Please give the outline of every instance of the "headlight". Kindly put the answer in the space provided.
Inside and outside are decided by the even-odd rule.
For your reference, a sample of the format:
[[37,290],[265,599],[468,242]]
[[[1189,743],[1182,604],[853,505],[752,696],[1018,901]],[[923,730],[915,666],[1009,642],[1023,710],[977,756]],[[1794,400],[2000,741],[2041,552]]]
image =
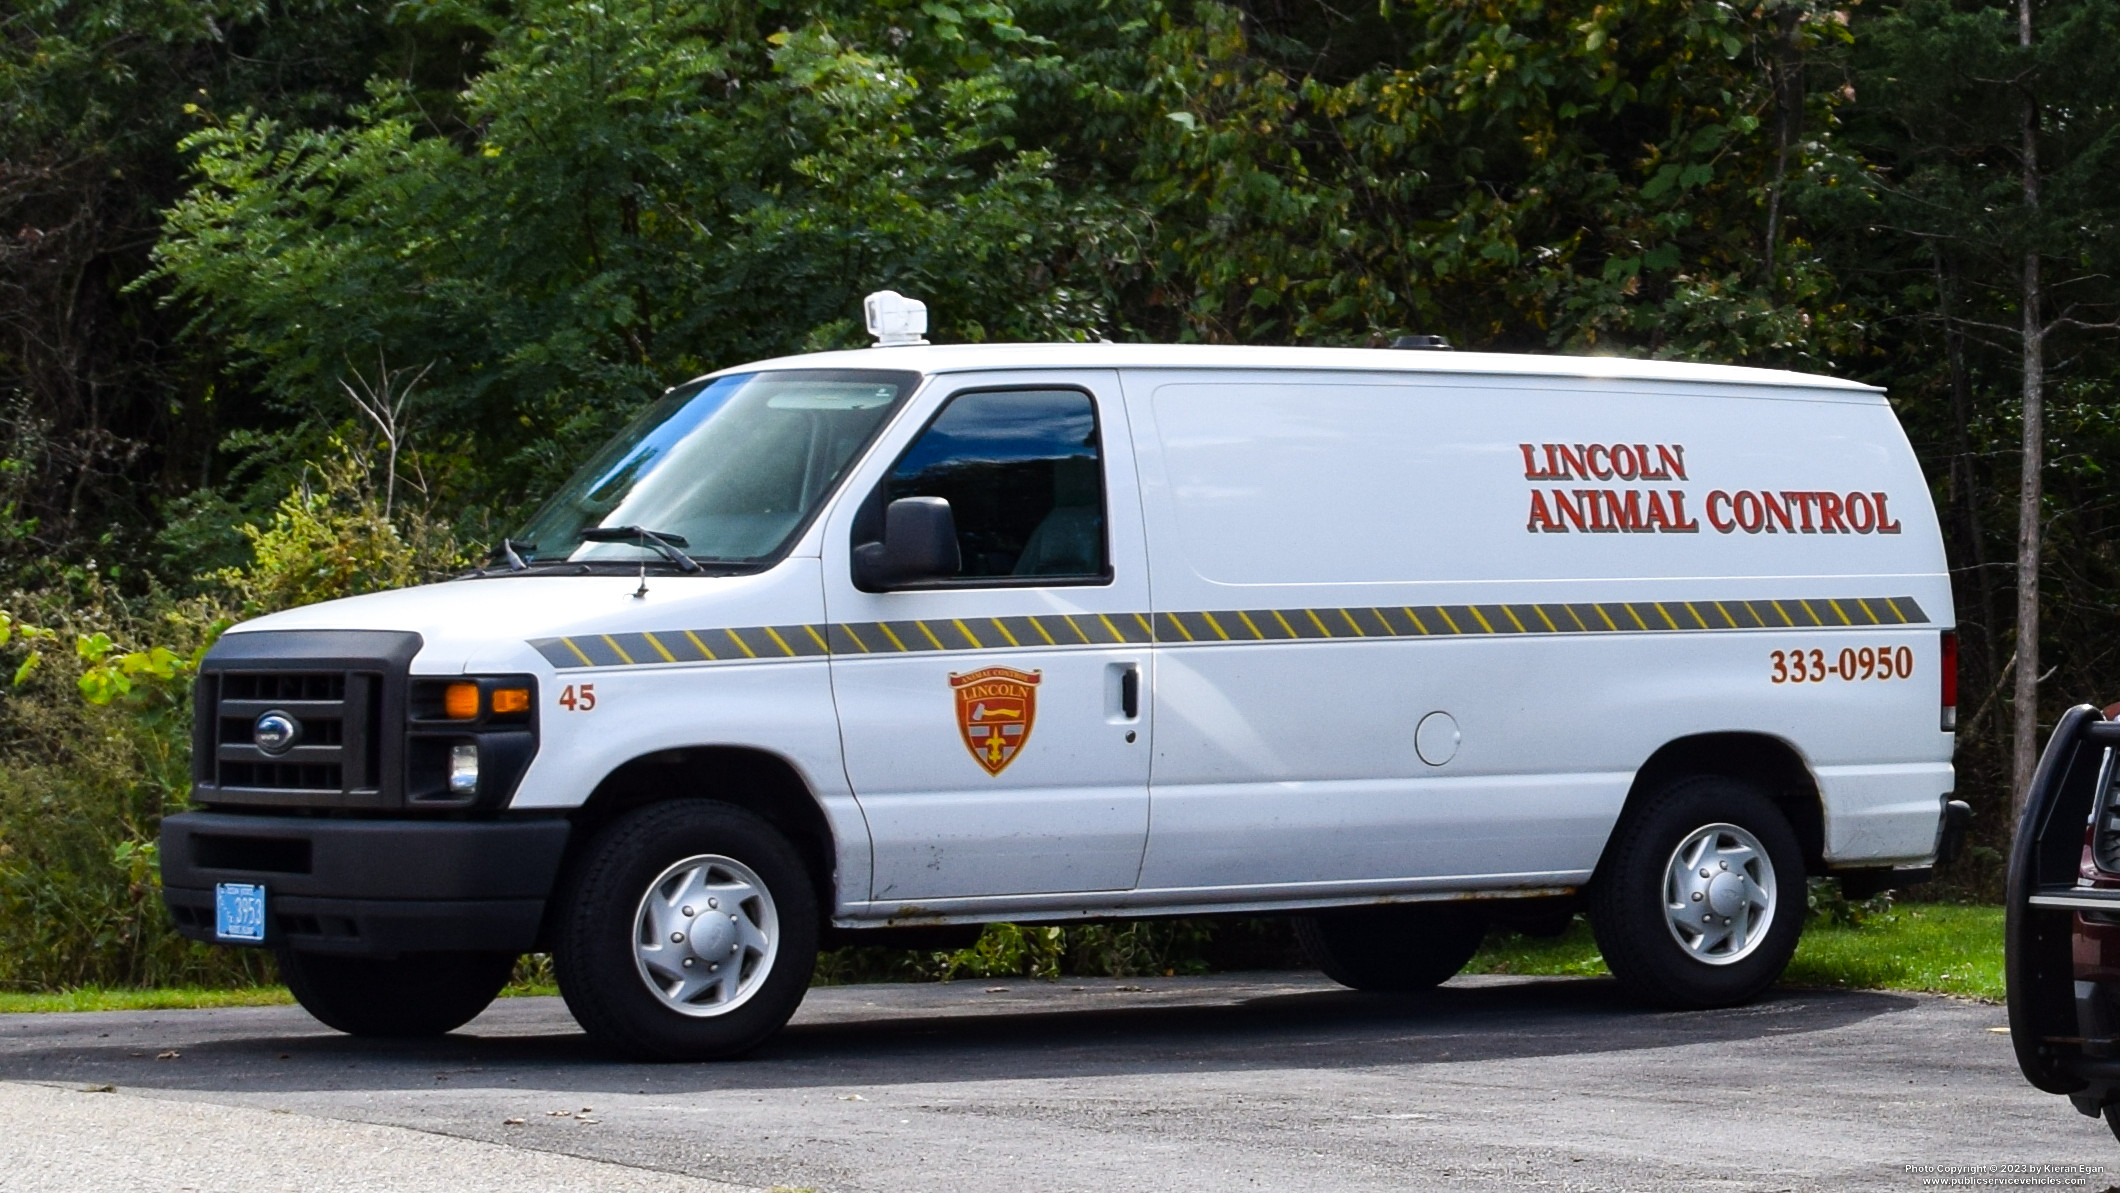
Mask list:
[[521,675],[438,678],[415,677],[411,686],[405,744],[406,804],[410,807],[505,807],[536,751],[538,721],[535,678]]
[[476,794],[479,777],[479,747],[473,743],[463,743],[452,746],[447,786],[452,794],[463,796]]

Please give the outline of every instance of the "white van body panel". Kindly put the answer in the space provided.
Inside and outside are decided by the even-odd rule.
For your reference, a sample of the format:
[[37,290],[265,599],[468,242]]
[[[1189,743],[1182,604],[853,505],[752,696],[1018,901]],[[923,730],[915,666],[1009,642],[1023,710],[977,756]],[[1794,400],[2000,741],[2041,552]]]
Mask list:
[[[1950,777],[1950,739],[1937,725],[1938,628],[1951,625],[1948,579],[1926,486],[1888,406],[1873,392],[1592,379],[1297,372],[1127,370],[1159,613],[1195,610],[1358,610],[1615,602],[1760,601],[1912,597],[1926,616],[1920,624],[1851,629],[1524,633],[1430,626],[1436,635],[1362,640],[1382,627],[1368,614],[1325,616],[1333,642],[1159,641],[1154,814],[1143,887],[1229,886],[1247,881],[1431,879],[1544,886],[1586,879],[1637,770],[1664,743],[1702,732],[1757,732],[1792,744],[1825,789],[1828,861],[1890,864],[1928,857]],[[1682,533],[1526,529],[1546,444],[1668,445],[1685,474],[1657,482]],[[1711,493],[1759,490],[1886,492],[1895,534],[1720,533],[1705,505]],[[1771,650],[1839,651],[1850,644],[1912,652],[1915,677],[1888,682],[1770,683]],[[1455,719],[1462,744],[1439,765],[1415,757],[1413,729],[1434,711]],[[1648,484],[1580,478],[1559,488],[1646,489]]]

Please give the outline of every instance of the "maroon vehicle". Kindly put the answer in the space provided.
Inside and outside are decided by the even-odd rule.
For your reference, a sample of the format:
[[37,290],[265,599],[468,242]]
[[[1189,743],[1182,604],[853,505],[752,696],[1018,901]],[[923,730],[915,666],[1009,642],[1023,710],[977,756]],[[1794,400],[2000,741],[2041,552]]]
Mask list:
[[2120,1137],[2120,762],[2120,723],[2087,704],[2064,713],[2037,767],[2012,849],[2007,886],[2006,978],[2009,1027],[2020,1067],[2034,1087],[2068,1097],[2082,1114],[2100,1116]]

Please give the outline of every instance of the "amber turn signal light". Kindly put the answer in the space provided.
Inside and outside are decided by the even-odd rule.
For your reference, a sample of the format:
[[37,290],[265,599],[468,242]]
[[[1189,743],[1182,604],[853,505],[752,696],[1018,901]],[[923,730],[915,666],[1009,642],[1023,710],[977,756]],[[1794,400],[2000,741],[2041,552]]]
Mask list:
[[473,683],[454,683],[447,686],[444,693],[443,708],[446,717],[453,720],[472,720],[478,716],[480,705],[479,687]]
[[530,694],[528,689],[520,688],[494,690],[492,697],[492,712],[496,715],[524,714],[528,712],[530,707]]

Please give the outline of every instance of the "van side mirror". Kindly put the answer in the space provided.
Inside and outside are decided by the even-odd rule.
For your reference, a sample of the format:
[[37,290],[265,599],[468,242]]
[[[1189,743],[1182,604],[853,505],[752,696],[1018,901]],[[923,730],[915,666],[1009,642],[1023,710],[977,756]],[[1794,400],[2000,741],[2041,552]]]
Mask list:
[[891,502],[885,511],[884,540],[857,545],[852,555],[852,576],[856,586],[868,592],[947,578],[960,571],[961,559],[952,510],[947,500],[939,497],[905,497]]

